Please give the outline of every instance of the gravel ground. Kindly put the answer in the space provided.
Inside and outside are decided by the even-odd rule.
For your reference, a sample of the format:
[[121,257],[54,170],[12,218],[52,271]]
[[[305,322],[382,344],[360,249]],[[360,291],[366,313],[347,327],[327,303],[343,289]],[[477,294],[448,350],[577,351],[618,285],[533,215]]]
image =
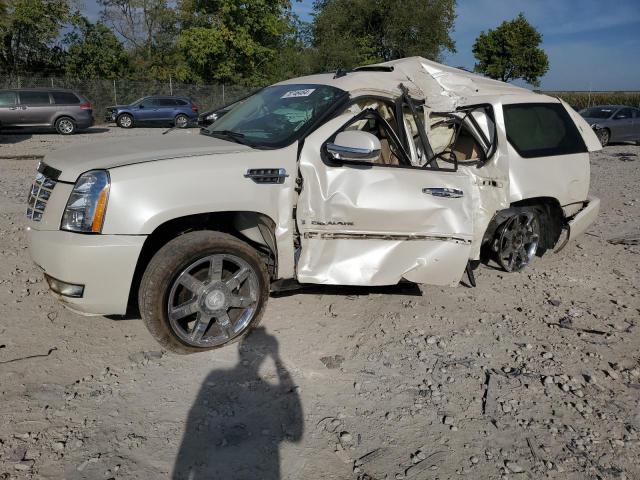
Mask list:
[[[63,308],[49,296],[41,275],[28,259],[23,228],[24,199],[37,162],[33,160],[0,160],[0,377],[0,479],[26,478],[43,479],[402,479],[469,478],[640,479],[640,309],[639,286],[640,147],[619,144],[592,156],[592,192],[602,198],[602,214],[586,235],[561,252],[538,259],[524,273],[508,274],[486,266],[477,271],[477,288],[398,287],[369,289],[317,288],[271,298],[260,330],[238,346],[186,357],[163,353],[138,319],[81,317]],[[14,154],[36,155],[67,141],[61,137],[42,135],[8,146]],[[74,136],[73,141],[143,133],[119,130]]]

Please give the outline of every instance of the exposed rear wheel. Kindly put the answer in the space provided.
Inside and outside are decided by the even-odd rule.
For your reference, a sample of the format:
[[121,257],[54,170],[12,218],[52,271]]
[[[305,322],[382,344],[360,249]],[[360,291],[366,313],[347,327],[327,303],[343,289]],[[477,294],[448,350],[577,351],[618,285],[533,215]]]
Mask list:
[[185,114],[180,114],[175,117],[174,123],[175,127],[180,128],[186,128],[188,124],[188,118]]
[[198,231],[185,234],[169,242],[157,252],[150,262],[142,278],[139,293],[140,312],[147,328],[157,341],[170,351],[183,354],[218,348],[238,340],[259,323],[268,298],[269,286],[269,277],[264,263],[255,250],[245,243],[227,234],[209,231]]
[[494,251],[498,262],[503,269],[508,272],[517,272],[522,270],[529,264],[536,254],[539,245],[540,233],[540,220],[537,211],[533,209],[526,209],[511,216],[498,228],[494,242]]
[[71,118],[67,117],[62,117],[57,119],[55,123],[55,128],[58,133],[62,135],[71,135],[76,131],[76,127],[75,123]]

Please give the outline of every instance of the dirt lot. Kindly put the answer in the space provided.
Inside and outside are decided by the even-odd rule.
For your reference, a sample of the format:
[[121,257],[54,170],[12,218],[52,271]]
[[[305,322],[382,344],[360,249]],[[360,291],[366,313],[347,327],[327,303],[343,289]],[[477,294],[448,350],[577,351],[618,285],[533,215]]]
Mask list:
[[[602,198],[602,215],[586,235],[559,254],[546,255],[522,274],[506,274],[486,266],[477,271],[478,288],[399,287],[380,289],[317,288],[271,298],[261,329],[239,346],[181,358],[161,351],[138,319],[82,317],[62,308],[49,296],[41,275],[28,259],[23,228],[24,199],[36,165],[34,160],[0,160],[0,417],[0,479],[26,478],[51,479],[412,479],[479,478],[640,479],[640,256],[640,147],[618,144],[592,157],[592,192]],[[40,154],[63,143],[62,137],[36,134],[17,143],[0,143],[0,156]],[[82,142],[109,135],[160,134],[161,130],[118,131],[79,135],[69,141]]]

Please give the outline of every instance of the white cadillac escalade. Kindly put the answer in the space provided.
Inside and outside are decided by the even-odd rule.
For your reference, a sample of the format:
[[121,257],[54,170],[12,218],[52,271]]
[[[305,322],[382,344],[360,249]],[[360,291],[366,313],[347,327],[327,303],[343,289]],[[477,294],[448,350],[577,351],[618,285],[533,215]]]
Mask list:
[[418,58],[409,58],[361,68],[293,79],[263,89],[235,106],[200,135],[160,134],[51,152],[40,163],[27,208],[30,253],[42,270],[52,291],[69,307],[84,314],[124,314],[130,306],[137,307],[151,334],[167,349],[184,354],[219,347],[238,339],[259,322],[271,291],[301,284],[387,286],[404,280],[418,283],[456,286],[465,274],[473,284],[473,270],[480,261],[495,262],[508,272],[520,271],[545,250],[559,248],[586,229],[598,215],[599,200],[589,196],[589,152],[601,148],[595,134],[579,115],[562,101]]

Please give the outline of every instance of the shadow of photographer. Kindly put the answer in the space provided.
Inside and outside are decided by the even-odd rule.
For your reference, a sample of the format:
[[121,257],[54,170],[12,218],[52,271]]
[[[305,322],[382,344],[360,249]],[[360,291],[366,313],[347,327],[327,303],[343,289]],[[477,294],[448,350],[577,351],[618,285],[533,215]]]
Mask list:
[[[174,465],[173,480],[209,480],[214,479],[237,480],[277,480],[281,478],[279,447],[283,441],[297,442],[301,439],[303,431],[303,419],[301,403],[289,373],[283,365],[278,352],[278,342],[262,328],[258,328],[242,340],[239,347],[240,361],[233,369],[214,370],[207,376],[189,413],[182,442]],[[271,356],[276,366],[277,384],[268,382],[258,376],[260,367]]]

